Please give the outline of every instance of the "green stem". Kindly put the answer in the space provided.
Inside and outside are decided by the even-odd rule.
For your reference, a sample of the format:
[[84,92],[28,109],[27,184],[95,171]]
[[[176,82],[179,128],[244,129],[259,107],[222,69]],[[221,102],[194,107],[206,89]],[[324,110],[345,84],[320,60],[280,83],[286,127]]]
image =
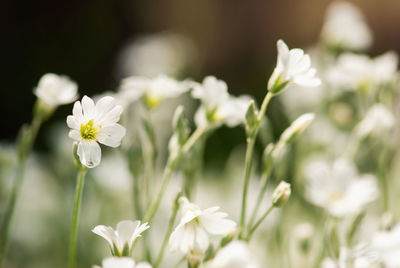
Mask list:
[[271,205],[268,209],[263,215],[255,224],[250,230],[246,239],[248,241],[250,241],[251,237],[254,232],[264,220],[267,217],[274,207],[274,206]]
[[153,202],[145,216],[144,222],[151,222],[154,216],[157,211],[170,179],[176,167],[179,162],[181,157],[191,149],[194,145],[208,129],[208,127],[204,127],[200,128],[197,128],[185,143],[182,148],[178,154],[173,156],[169,156],[166,167],[164,170],[160,189],[159,190],[155,201]]
[[271,172],[271,168],[267,168],[263,174],[262,179],[261,188],[258,194],[256,204],[252,213],[252,215],[249,223],[248,226],[253,226],[254,222],[255,222],[258,210],[264,197],[265,192],[267,188],[268,182]]
[[28,157],[31,151],[39,130],[42,123],[41,117],[35,115],[32,122],[31,126],[27,129],[25,126],[21,129],[20,134],[18,148],[18,160],[16,170],[16,175],[9,202],[2,218],[0,228],[0,266],[1,268],[4,261],[5,261],[8,244],[10,226],[18,197],[23,180],[25,171],[27,157]]
[[253,131],[251,131],[251,135],[247,138],[247,144],[245,160],[245,169],[242,199],[241,215],[240,222],[240,226],[239,239],[242,239],[244,235],[246,214],[248,185],[249,184],[253,155],[254,147],[257,135],[262,121],[264,117],[269,103],[273,96],[272,92],[268,92],[265,97],[258,115],[257,122],[255,126]]
[[168,243],[170,236],[173,230],[173,228],[175,221],[179,208],[179,198],[183,195],[181,194],[183,193],[179,192],[176,197],[175,200],[171,217],[169,221],[169,225],[168,225],[160,251],[156,261],[154,265],[154,268],[158,268],[160,265],[162,261],[163,257],[165,253],[166,247]]
[[69,250],[69,254],[68,267],[70,268],[74,268],[76,264],[75,262],[76,256],[77,230],[79,218],[79,212],[80,208],[81,200],[86,172],[87,170],[84,168],[78,171],[76,188],[75,193],[74,209],[73,210],[72,223],[70,239]]

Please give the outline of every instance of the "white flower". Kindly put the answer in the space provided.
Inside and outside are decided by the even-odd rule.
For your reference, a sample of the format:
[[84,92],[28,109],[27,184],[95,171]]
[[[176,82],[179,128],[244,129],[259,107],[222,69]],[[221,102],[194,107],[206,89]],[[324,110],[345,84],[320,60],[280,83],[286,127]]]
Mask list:
[[59,105],[66,104],[70,103],[76,100],[78,96],[77,93],[77,86],[75,82],[71,81],[68,77],[56,75],[56,74],[50,73],[43,75],[39,81],[38,86],[34,90],[34,94],[42,101],[46,104],[51,107],[55,107]]
[[343,1],[334,1],[329,7],[321,33],[321,37],[324,42],[330,46],[353,50],[362,50],[368,48],[372,42],[372,34],[365,21],[361,12],[351,3]]
[[286,130],[282,133],[281,138],[283,141],[288,142],[294,137],[305,130],[312,122],[316,116],[312,113],[306,113],[297,118]]
[[290,50],[287,46],[282,40],[278,40],[277,43],[278,54],[277,59],[277,64],[272,75],[268,83],[268,88],[273,94],[277,94],[285,87],[293,83],[302,86],[310,87],[314,87],[320,85],[321,81],[315,77],[316,71],[314,68],[311,68],[311,61],[309,55],[304,54],[304,50],[296,48]]
[[388,230],[383,230],[376,233],[372,236],[371,243],[371,247],[377,252],[380,259],[385,265],[385,267],[391,268],[400,267],[400,224],[398,224],[392,228]]
[[97,142],[114,148],[119,146],[121,144],[121,140],[125,135],[126,131],[124,127],[117,123],[123,110],[121,105],[116,105],[114,97],[103,97],[95,104],[93,100],[86,96],[84,96],[81,102],[75,102],[73,109],[73,114],[67,117],[67,123],[70,128],[69,137],[79,142],[78,145],[78,154],[82,164],[90,168],[97,166],[100,162],[101,158],[101,148]]
[[142,235],[140,234],[149,228],[148,223],[143,223],[142,225],[140,221],[132,221],[126,220],[118,223],[115,231],[112,227],[101,225],[96,226],[92,231],[94,233],[104,238],[110,245],[112,252],[114,256],[130,256],[131,254],[133,244],[136,239]]
[[395,126],[396,120],[392,112],[387,109],[383,104],[379,103],[372,106],[368,111],[366,115],[362,121],[358,124],[356,129],[357,133],[360,137],[364,137],[368,135],[377,135],[382,134],[393,128]]
[[121,99],[126,102],[132,102],[137,100],[143,97],[143,99],[146,105],[151,108],[157,106],[160,102],[166,98],[171,98],[176,97],[185,92],[188,91],[193,84],[192,82],[186,81],[181,82],[167,76],[163,75],[159,75],[152,79],[144,77],[133,76],[123,79],[121,86],[119,91]]
[[202,210],[196,205],[189,202],[184,196],[180,200],[182,216],[181,220],[170,237],[169,242],[169,247],[173,250],[179,249],[186,254],[194,252],[198,253],[199,251],[204,253],[209,245],[209,234],[214,235],[226,235],[234,231],[236,226],[236,223],[226,218],[228,214],[221,212],[217,212],[220,207],[213,207],[203,210]]
[[193,98],[200,99],[202,104],[197,111],[195,115],[195,121],[197,126],[203,126],[210,122],[213,123],[225,123],[227,126],[232,127],[236,126],[244,122],[247,109],[250,102],[251,98],[247,96],[234,97],[229,95],[227,86],[225,82],[216,78],[213,76],[207,76],[203,81],[203,83],[195,85],[192,94]]
[[142,262],[137,264],[136,265],[134,260],[130,258],[126,257],[108,257],[102,261],[102,266],[94,266],[94,268],[152,268],[152,266],[146,262]]
[[336,63],[327,73],[327,80],[330,85],[336,88],[341,88],[347,90],[355,90],[359,89],[363,90],[367,90],[371,87],[374,87],[393,82],[396,77],[398,58],[394,52],[389,52],[372,59],[365,55],[347,53],[340,55]]
[[336,217],[342,217],[356,214],[362,211],[367,204],[377,199],[379,191],[376,178],[371,175],[359,175],[356,169],[352,163],[345,159],[340,158],[331,163],[321,160],[314,161],[308,164],[305,169],[305,176],[307,180],[306,193],[306,197],[310,202],[327,210],[332,215]]
[[321,265],[321,268],[377,268],[382,267],[377,264],[377,257],[374,251],[373,251],[368,247],[364,244],[361,244],[356,247],[352,249],[341,247],[339,251],[339,257],[337,261],[335,261],[329,258],[324,259]]
[[247,244],[243,242],[239,241],[233,241],[223,248],[219,250],[217,254],[214,259],[204,266],[208,268],[256,268],[260,266],[256,264],[253,255]]

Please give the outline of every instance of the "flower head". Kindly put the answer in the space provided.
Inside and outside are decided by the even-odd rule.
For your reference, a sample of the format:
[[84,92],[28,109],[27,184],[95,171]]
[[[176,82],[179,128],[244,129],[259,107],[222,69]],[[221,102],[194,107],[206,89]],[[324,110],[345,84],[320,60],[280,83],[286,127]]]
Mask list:
[[213,260],[209,262],[206,266],[208,268],[255,268],[260,267],[254,262],[254,257],[251,251],[246,243],[239,241],[233,241],[219,251]]
[[328,46],[335,47],[339,47],[343,49],[358,50],[362,50],[368,48],[372,42],[372,34],[366,23],[362,14],[356,6],[348,2],[342,1],[335,1],[330,6],[328,10],[321,34],[321,38]]
[[234,97],[229,94],[227,85],[223,80],[219,80],[213,76],[207,76],[203,81],[203,83],[195,85],[192,94],[193,97],[201,101],[201,105],[197,111],[195,117],[196,126],[201,126],[210,123],[224,123],[230,127],[233,127],[245,121],[245,115],[248,105],[250,104],[251,98],[246,96]]
[[368,91],[372,88],[386,84],[390,84],[396,77],[398,61],[398,56],[393,52],[388,52],[375,58],[370,58],[365,55],[346,53],[340,55],[335,65],[327,71],[327,80],[334,88],[338,88],[346,90],[359,90]]
[[148,223],[143,223],[142,225],[140,221],[132,221],[126,220],[118,223],[115,231],[112,227],[101,225],[96,226],[92,231],[94,233],[104,238],[110,245],[112,252],[114,256],[130,256],[131,254],[133,244],[136,239],[142,235],[140,234],[149,228]]
[[189,81],[185,81],[181,82],[169,77],[165,75],[159,75],[152,79],[144,77],[133,76],[124,79],[121,84],[120,91],[121,98],[125,101],[130,102],[135,101],[142,98],[147,107],[152,108],[157,106],[166,98],[171,98],[176,97],[185,92],[188,91],[193,84]]
[[180,249],[183,253],[188,254],[195,252],[205,252],[209,245],[209,234],[214,235],[226,235],[234,231],[236,223],[226,218],[228,214],[221,212],[217,212],[220,207],[213,207],[203,210],[202,210],[196,205],[189,202],[187,198],[183,197],[180,200],[182,216],[181,220],[177,227],[176,227],[169,240],[169,245],[172,250]]
[[380,135],[386,132],[394,127],[396,123],[396,120],[392,112],[385,107],[385,105],[379,103],[372,106],[368,111],[364,118],[357,126],[357,133],[360,137],[364,137],[368,135]]
[[84,96],[81,102],[79,101],[75,102],[73,109],[73,114],[67,117],[67,123],[70,128],[69,137],[78,142],[78,148],[77,152],[82,164],[90,168],[97,166],[100,162],[101,158],[101,150],[98,142],[114,148],[119,146],[121,144],[121,140],[125,135],[126,131],[124,127],[117,123],[123,110],[121,105],[116,105],[115,99],[111,97],[103,97],[95,104],[91,98]]
[[272,195],[272,205],[276,207],[280,207],[287,202],[291,194],[291,188],[290,184],[285,182],[286,181],[281,181],[279,185],[277,186]]
[[283,90],[284,88],[292,83],[302,86],[310,87],[314,87],[320,85],[321,81],[315,77],[316,71],[314,68],[311,68],[311,61],[309,55],[306,55],[302,49],[297,48],[289,50],[287,46],[282,40],[278,40],[277,43],[278,55],[277,60],[277,64],[271,77],[268,83],[268,88],[272,94],[277,94]]
[[307,180],[306,197],[310,202],[327,210],[332,215],[336,217],[343,217],[356,214],[362,211],[366,205],[377,199],[379,194],[378,187],[375,177],[371,175],[359,175],[353,164],[344,158],[340,158],[332,163],[321,160],[314,161],[308,164],[305,169],[305,175]]
[[77,99],[77,84],[68,78],[68,77],[50,73],[46,73],[48,74],[43,75],[39,81],[38,86],[34,90],[34,94],[42,101],[47,105],[51,107],[55,107],[59,105],[66,104],[70,103]]

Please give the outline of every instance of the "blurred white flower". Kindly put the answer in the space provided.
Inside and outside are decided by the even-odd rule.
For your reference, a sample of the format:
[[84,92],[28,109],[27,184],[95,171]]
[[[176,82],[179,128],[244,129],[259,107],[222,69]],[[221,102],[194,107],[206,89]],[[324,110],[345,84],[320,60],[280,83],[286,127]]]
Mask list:
[[321,268],[378,268],[382,267],[378,263],[378,257],[372,249],[366,244],[359,244],[353,248],[340,247],[339,252],[339,258],[335,261],[327,257],[321,264]]
[[78,98],[77,91],[78,88],[76,83],[71,80],[67,77],[51,73],[46,73],[48,74],[43,75],[39,81],[38,86],[34,90],[34,94],[42,101],[46,104],[51,107],[55,107],[59,105],[66,104],[70,103],[74,101]]
[[137,264],[136,265],[134,260],[130,258],[124,257],[108,257],[102,261],[102,266],[94,266],[94,268],[151,268],[153,267],[149,264],[145,262],[142,262]]
[[125,136],[126,131],[124,127],[117,123],[123,110],[121,105],[116,105],[115,99],[111,97],[103,97],[95,104],[91,98],[84,96],[81,102],[79,101],[75,102],[73,109],[73,115],[69,115],[67,118],[67,123],[70,128],[69,137],[78,142],[78,154],[82,164],[90,168],[97,166],[101,160],[101,148],[97,142],[114,148],[119,146],[123,137]]
[[186,254],[195,252],[197,254],[200,252],[204,253],[210,244],[209,239],[209,234],[214,235],[226,235],[234,231],[236,226],[236,223],[229,219],[225,219],[228,215],[222,212],[217,212],[220,207],[213,207],[203,210],[202,210],[196,205],[189,202],[187,198],[183,197],[180,200],[180,204],[182,215],[181,220],[170,237],[169,242],[169,246],[171,250],[181,249],[179,250]]
[[381,135],[392,129],[395,126],[396,120],[392,112],[385,107],[385,105],[379,103],[372,106],[368,111],[364,118],[356,127],[356,132],[358,136],[363,137],[370,135],[376,136]]
[[247,244],[241,241],[233,241],[226,246],[219,250],[217,254],[214,259],[207,263],[204,267],[211,268],[256,268],[260,266],[256,263],[253,255]]
[[372,33],[365,21],[363,16],[357,7],[349,2],[341,1],[335,1],[329,6],[321,33],[321,39],[330,46],[353,50],[363,50],[369,47],[372,42]]
[[196,51],[191,41],[183,36],[170,33],[157,33],[155,34],[147,35],[135,40],[127,45],[123,50],[119,59],[119,67],[122,77],[124,77],[132,75],[152,77],[162,73],[176,77],[183,70],[195,60],[196,56]]
[[311,87],[315,87],[321,84],[321,80],[315,77],[316,71],[314,68],[311,68],[311,61],[309,55],[305,54],[303,50],[298,48],[293,49],[289,50],[288,46],[281,40],[278,40],[277,43],[278,54],[277,59],[277,64],[272,75],[271,76],[268,83],[268,88],[273,94],[277,94],[287,86],[293,83],[302,86]]
[[332,163],[322,160],[313,161],[307,164],[305,168],[305,176],[307,181],[305,197],[312,203],[325,209],[333,216],[338,217],[342,217],[356,214],[362,211],[367,204],[377,199],[379,192],[376,178],[371,175],[359,175],[356,169],[352,163],[345,159],[339,158]]
[[189,90],[194,84],[189,81],[185,81],[181,82],[174,79],[165,75],[159,75],[152,79],[145,77],[133,76],[123,79],[119,91],[121,101],[128,103],[138,100],[143,97],[144,103],[150,108],[158,106],[165,98],[172,98],[176,97]]
[[247,96],[233,97],[228,92],[227,84],[222,80],[220,80],[213,76],[206,76],[204,79],[202,84],[198,84],[194,86],[192,93],[193,98],[199,99],[202,104],[197,111],[195,115],[195,121],[197,126],[203,126],[209,123],[225,123],[227,126],[232,127],[236,126],[244,122],[247,109],[250,102],[251,98]]
[[136,239],[141,236],[141,232],[142,233],[149,228],[148,222],[141,224],[141,221],[134,221],[126,220],[118,223],[116,230],[109,226],[99,225],[92,229],[92,232],[104,238],[110,245],[112,252],[114,256],[130,256],[131,254],[133,244]]
[[340,88],[346,90],[355,90],[359,89],[364,90],[392,82],[396,77],[398,61],[398,57],[396,53],[392,52],[388,52],[373,59],[365,55],[348,53],[343,54],[339,56],[337,63],[328,70],[326,78],[328,83],[335,88]]
[[379,231],[372,236],[371,242],[371,246],[378,254],[380,260],[384,263],[385,267],[391,268],[400,267],[400,224],[395,225],[392,229]]

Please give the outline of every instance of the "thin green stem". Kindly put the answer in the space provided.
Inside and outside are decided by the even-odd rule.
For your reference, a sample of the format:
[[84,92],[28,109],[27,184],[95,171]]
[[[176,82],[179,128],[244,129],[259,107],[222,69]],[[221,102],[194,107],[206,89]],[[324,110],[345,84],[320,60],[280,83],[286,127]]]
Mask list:
[[79,214],[82,194],[83,192],[84,182],[87,169],[82,169],[78,171],[76,188],[75,193],[74,210],[73,208],[72,224],[71,231],[69,248],[69,252],[68,267],[70,268],[74,268],[76,264],[75,262],[76,256],[76,252],[77,234],[78,228]]
[[16,170],[16,175],[9,202],[2,218],[0,228],[0,268],[5,260],[7,251],[9,235],[9,231],[16,204],[24,176],[27,157],[28,157],[31,151],[39,130],[42,123],[42,119],[38,116],[34,116],[31,126],[27,128],[25,126],[21,129],[20,134],[18,148],[18,160]]
[[274,207],[274,206],[271,205],[268,209],[263,215],[255,224],[249,231],[248,235],[246,239],[248,241],[250,241],[251,237],[254,232],[264,220],[267,217]]
[[273,93],[268,92],[265,97],[258,115],[257,122],[255,126],[253,131],[251,131],[251,135],[247,138],[247,144],[245,160],[245,167],[244,180],[242,198],[241,216],[240,220],[240,224],[239,239],[242,239],[244,235],[245,227],[246,216],[247,198],[248,187],[250,178],[254,147],[257,135],[262,121],[264,117],[269,103],[273,96]]
[[253,226],[254,223],[256,219],[257,213],[258,211],[265,194],[266,188],[267,190],[268,182],[271,172],[271,167],[268,167],[263,173],[261,181],[261,188],[258,194],[256,204],[252,213],[252,215],[249,223],[248,226]]
[[144,222],[151,222],[154,216],[157,211],[170,179],[176,167],[179,162],[181,157],[191,149],[194,145],[208,129],[208,127],[203,127],[201,128],[197,128],[185,143],[180,150],[177,155],[169,156],[163,175],[161,185],[155,200],[150,207],[144,218]]
[[170,218],[166,233],[165,234],[163,242],[158,256],[156,261],[154,265],[154,268],[158,268],[160,265],[162,261],[163,257],[165,253],[166,247],[168,243],[170,236],[173,230],[173,228],[176,218],[179,208],[179,198],[183,195],[181,194],[183,193],[179,192],[176,197],[175,200],[172,213]]

